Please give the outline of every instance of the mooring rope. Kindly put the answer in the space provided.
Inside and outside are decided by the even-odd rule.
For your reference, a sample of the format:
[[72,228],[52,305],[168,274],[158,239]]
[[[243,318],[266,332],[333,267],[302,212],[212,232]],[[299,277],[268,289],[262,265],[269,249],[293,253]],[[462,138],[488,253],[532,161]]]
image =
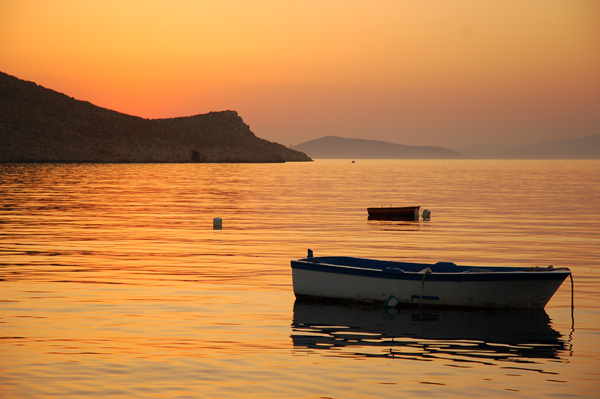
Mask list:
[[572,324],[572,328],[571,332],[573,333],[574,329],[574,283],[572,274],[571,272],[569,273],[571,285],[571,314]]

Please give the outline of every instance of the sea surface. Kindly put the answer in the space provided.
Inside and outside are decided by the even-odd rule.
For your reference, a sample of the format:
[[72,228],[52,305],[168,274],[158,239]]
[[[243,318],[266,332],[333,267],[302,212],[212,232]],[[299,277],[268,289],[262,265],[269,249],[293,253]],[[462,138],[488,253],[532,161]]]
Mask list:
[[[600,398],[600,161],[426,160],[319,160],[308,163],[262,164],[54,164],[0,165],[0,398],[8,398],[433,398]],[[569,267],[574,275],[574,310],[570,280],[565,281],[543,311],[447,311],[295,303],[289,260],[305,256],[309,247],[317,255],[343,255],[418,262],[450,261],[464,265]],[[366,207],[419,205],[432,211],[431,220],[414,222],[367,220]],[[213,230],[214,217],[222,217],[223,229]]]

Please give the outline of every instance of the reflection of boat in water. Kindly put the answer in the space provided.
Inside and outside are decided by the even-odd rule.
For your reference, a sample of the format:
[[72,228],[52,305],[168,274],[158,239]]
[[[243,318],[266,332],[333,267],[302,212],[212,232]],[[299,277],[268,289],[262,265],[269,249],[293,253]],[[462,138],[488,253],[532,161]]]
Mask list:
[[368,357],[390,357],[420,360],[432,360],[439,357],[447,360],[486,363],[498,361],[533,362],[537,359],[559,359],[566,346],[561,334],[552,328],[547,313],[542,309],[498,310],[488,310],[388,309],[377,307],[354,307],[295,301],[291,338],[296,349],[303,348],[328,351],[328,355]]

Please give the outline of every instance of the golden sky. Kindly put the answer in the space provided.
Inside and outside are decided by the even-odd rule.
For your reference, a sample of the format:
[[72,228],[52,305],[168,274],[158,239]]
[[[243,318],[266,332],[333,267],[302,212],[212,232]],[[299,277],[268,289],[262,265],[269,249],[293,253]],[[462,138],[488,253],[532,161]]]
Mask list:
[[152,0],[0,0],[0,70],[15,76],[113,110],[149,118],[184,116],[228,109],[237,110],[257,136],[287,145],[300,143],[327,135],[384,140],[408,145],[439,145],[453,148],[476,143],[515,144],[600,134],[600,0],[370,0],[263,0],[162,1]]

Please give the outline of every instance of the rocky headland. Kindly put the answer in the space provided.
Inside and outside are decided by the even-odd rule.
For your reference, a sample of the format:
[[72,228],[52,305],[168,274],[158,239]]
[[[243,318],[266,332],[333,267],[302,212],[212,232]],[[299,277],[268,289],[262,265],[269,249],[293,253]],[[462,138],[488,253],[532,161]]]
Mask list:
[[0,72],[0,162],[17,163],[51,162],[124,163],[174,163],[197,162],[215,163],[222,162],[267,163],[311,160],[306,154],[257,137],[235,111],[213,112],[194,116],[165,119],[146,119],[124,114],[96,106],[88,102],[77,100],[60,93]]

